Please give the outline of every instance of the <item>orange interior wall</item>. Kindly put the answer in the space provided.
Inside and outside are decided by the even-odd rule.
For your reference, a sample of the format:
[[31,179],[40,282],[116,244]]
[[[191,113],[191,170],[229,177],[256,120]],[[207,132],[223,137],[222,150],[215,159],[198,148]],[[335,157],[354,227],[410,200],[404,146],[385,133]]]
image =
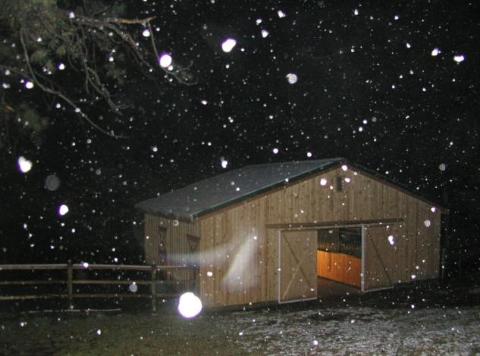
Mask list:
[[342,283],[359,287],[361,286],[361,259],[353,256],[339,253],[333,253],[322,251],[317,251],[317,274],[318,276]]

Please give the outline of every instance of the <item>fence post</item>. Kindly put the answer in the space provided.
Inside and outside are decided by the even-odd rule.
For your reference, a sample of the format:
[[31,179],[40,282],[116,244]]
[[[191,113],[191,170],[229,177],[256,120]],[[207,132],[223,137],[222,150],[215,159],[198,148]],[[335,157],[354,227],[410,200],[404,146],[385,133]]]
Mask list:
[[68,261],[67,270],[67,285],[68,299],[69,309],[73,309],[74,308],[73,301],[73,266],[71,260]]
[[152,308],[152,312],[156,312],[157,303],[156,302],[156,283],[157,279],[156,276],[157,272],[157,268],[155,264],[153,264],[151,268],[151,280]]

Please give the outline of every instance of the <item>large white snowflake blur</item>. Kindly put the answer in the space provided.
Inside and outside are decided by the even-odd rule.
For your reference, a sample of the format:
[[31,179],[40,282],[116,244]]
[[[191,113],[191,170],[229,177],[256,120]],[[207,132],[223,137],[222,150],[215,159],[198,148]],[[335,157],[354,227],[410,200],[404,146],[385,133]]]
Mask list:
[[286,76],[287,80],[289,84],[293,84],[297,83],[298,79],[298,76],[296,74],[292,73],[288,73]]
[[180,296],[178,305],[177,309],[180,314],[185,318],[192,318],[198,315],[201,311],[203,307],[200,299],[194,293],[190,292],[186,292]]
[[229,38],[222,42],[221,47],[224,52],[227,53],[231,52],[236,45],[236,40],[231,38]]
[[162,68],[167,68],[171,65],[173,60],[171,55],[168,53],[164,53],[160,56],[159,61],[159,63]]
[[22,173],[26,173],[30,171],[32,167],[32,162],[24,157],[22,156],[20,156],[17,161],[18,166],[19,168]]
[[60,216],[62,216],[66,215],[69,211],[69,209],[67,205],[63,204],[59,207],[58,212]]
[[453,59],[456,63],[460,63],[464,61],[465,60],[465,56],[460,54],[461,55],[455,55],[453,58]]

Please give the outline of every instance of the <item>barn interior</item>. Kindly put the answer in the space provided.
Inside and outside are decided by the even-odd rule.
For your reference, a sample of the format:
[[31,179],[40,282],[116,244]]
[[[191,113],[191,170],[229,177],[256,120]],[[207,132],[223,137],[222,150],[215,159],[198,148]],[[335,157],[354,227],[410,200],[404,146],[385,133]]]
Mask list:
[[361,288],[362,235],[361,227],[337,227],[333,228],[323,229],[318,230],[317,241],[317,254],[316,258],[317,264],[318,290],[320,295],[324,289],[350,289],[353,287],[357,289]]

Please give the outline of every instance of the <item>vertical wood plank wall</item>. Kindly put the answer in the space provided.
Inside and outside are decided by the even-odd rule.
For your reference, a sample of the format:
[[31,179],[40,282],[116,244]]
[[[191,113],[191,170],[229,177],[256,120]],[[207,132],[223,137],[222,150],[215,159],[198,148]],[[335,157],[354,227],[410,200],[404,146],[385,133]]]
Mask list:
[[283,231],[280,246],[280,276],[279,281],[280,285],[279,292],[279,302],[286,302],[317,298],[316,252],[317,246],[317,236],[316,231],[304,231],[294,230],[292,231]]
[[[395,255],[393,265],[388,268],[399,270],[395,277],[395,283],[411,281],[413,273],[416,279],[437,278],[439,271],[440,209],[431,210],[432,206],[392,186],[350,169],[346,171],[338,168],[263,194],[248,200],[200,217],[198,222],[201,239],[199,248],[209,256],[218,255],[214,261],[210,258],[202,263],[200,271],[200,292],[202,300],[206,306],[221,306],[276,301],[278,297],[278,229],[267,228],[267,224],[317,223],[337,221],[376,220],[396,218],[404,220],[396,228],[395,232],[399,247],[393,251],[387,250],[391,245],[383,243],[378,245],[380,253]],[[335,180],[337,176],[350,179],[349,183],[344,181],[344,189],[340,192],[335,191]],[[379,235],[375,238],[387,240],[388,236]],[[322,178],[328,180],[326,185],[320,184]],[[178,242],[178,248],[185,250],[182,246],[182,242]],[[163,224],[170,224],[166,218]],[[146,244],[146,254],[149,249]],[[225,284],[226,279],[231,283]]]
[[[157,248],[159,241],[160,230],[165,229],[166,238],[167,262],[170,265],[182,265],[188,262],[188,258],[190,255],[190,249],[186,235],[191,235],[200,237],[200,231],[198,222],[191,223],[165,218],[148,214],[145,214],[145,220],[144,224],[145,234],[145,261],[149,264],[156,264],[160,262],[157,259]],[[192,276],[192,272],[182,271],[173,272],[173,277],[179,279],[188,279]]]

